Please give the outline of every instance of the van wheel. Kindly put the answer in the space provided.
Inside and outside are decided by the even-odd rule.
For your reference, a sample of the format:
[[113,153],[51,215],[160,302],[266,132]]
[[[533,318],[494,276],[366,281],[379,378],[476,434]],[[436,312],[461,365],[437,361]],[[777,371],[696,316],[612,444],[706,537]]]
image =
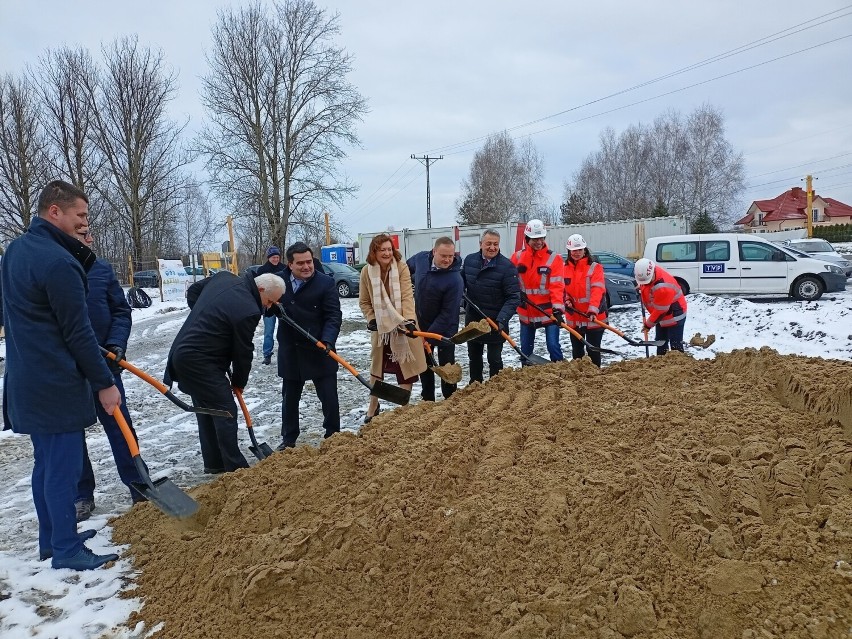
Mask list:
[[680,287],[683,294],[685,295],[689,294],[690,291],[689,286],[686,281],[680,278],[675,278],[678,283]]
[[824,291],[824,286],[821,280],[814,276],[804,276],[795,281],[791,290],[791,296],[795,299],[807,301],[811,301],[818,300],[822,295]]

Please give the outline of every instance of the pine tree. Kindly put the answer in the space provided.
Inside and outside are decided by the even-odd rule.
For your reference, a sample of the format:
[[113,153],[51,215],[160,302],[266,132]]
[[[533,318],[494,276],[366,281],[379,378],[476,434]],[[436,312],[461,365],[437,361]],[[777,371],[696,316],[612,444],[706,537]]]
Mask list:
[[652,217],[665,217],[669,215],[669,211],[667,206],[663,202],[661,199],[658,199],[656,204],[652,212]]
[[696,234],[718,233],[719,229],[715,222],[711,219],[707,211],[705,210],[695,218],[692,223],[692,232]]

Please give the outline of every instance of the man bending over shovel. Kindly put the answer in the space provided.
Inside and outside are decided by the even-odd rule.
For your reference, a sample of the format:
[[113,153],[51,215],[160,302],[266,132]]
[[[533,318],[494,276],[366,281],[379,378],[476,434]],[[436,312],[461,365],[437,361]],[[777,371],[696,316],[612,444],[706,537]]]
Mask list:
[[[269,273],[254,277],[250,270],[242,276],[223,271],[193,284],[187,291],[187,300],[192,310],[170,348],[164,384],[169,385],[176,380],[180,389],[192,397],[193,405],[226,410],[230,417],[196,413],[203,464],[205,473],[216,474],[248,467],[248,463],[239,448],[237,434],[237,409],[231,388],[243,389],[248,380],[254,352],[253,337],[264,310],[269,308],[283,294],[284,282],[279,276]],[[228,380],[229,368],[233,372]]]

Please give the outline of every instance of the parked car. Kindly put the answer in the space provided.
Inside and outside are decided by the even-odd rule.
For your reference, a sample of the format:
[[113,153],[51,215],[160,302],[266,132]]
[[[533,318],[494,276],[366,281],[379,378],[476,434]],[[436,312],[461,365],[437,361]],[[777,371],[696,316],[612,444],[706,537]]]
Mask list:
[[845,290],[846,278],[844,271],[833,264],[811,257],[804,257],[753,234],[731,233],[695,234],[655,237],[647,240],[643,256],[658,263],[676,278],[684,293],[697,292],[715,294],[741,294],[748,295],[781,294],[808,301],[819,299],[823,293]]
[[190,266],[185,266],[184,269],[187,275],[193,275],[197,276],[204,277],[204,268],[199,266],[194,267]]
[[159,288],[160,282],[159,272],[156,270],[143,270],[145,271],[140,271],[133,274],[133,282],[134,286],[144,288]]
[[618,273],[632,278],[634,273],[634,268],[635,262],[616,253],[605,251],[596,251],[592,254],[601,264],[606,272]]
[[[636,289],[636,280],[632,277],[633,271],[631,266],[630,275],[623,275],[619,272],[610,272],[604,269],[604,276],[606,288],[606,297],[607,307],[636,303],[639,301],[638,293]],[[563,263],[567,261],[567,253],[562,254]],[[609,253],[609,255],[618,255],[613,253]],[[593,254],[597,257],[599,253]],[[628,261],[626,258],[620,258]]]
[[321,266],[324,273],[334,278],[338,293],[340,297],[358,296],[359,292],[360,272],[351,266],[339,263],[322,263]]
[[781,245],[787,247],[806,253],[812,257],[818,258],[832,263],[843,269],[847,278],[852,277],[852,262],[840,255],[828,241],[818,238],[812,238],[808,239],[794,239],[782,241]]

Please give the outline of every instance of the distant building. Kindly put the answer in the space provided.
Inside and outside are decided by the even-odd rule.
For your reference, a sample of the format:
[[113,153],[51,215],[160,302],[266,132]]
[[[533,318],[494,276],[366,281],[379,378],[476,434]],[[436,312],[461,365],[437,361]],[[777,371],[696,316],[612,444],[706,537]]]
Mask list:
[[[806,228],[807,193],[800,187],[794,187],[772,199],[754,201],[750,206],[746,215],[734,224],[743,231],[756,233],[781,231]],[[814,192],[810,214],[815,227],[852,223],[852,207],[832,198],[822,197]]]

